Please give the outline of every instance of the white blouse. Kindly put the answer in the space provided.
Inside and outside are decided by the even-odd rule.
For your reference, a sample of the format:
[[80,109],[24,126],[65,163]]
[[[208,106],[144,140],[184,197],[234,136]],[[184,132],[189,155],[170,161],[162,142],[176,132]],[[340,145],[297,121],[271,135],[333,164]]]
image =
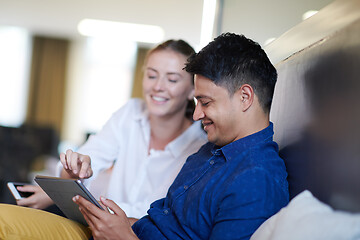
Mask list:
[[[165,197],[168,189],[182,167],[188,156],[196,152],[207,140],[206,134],[201,128],[201,122],[195,122],[184,132],[174,140],[167,145],[164,150],[151,150],[148,154],[148,149],[150,137],[150,126],[145,104],[141,99],[131,99],[127,104],[114,113],[98,134],[90,136],[89,140],[76,152],[90,156],[93,172],[93,176],[84,182],[91,192],[98,191],[99,186],[102,190],[102,194],[106,197],[114,201],[124,210],[128,217],[132,217],[139,218],[145,215],[151,203],[156,200]],[[101,180],[101,171],[108,169],[114,164],[108,183],[104,184]]]

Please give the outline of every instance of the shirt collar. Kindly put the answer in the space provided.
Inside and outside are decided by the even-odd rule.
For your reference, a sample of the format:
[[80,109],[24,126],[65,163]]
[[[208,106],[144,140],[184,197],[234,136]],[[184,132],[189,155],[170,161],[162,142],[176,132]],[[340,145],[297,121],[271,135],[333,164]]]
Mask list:
[[173,155],[174,157],[178,157],[184,152],[186,148],[189,148],[189,145],[192,144],[194,139],[199,139],[203,134],[205,139],[206,137],[205,132],[202,132],[201,127],[201,122],[199,121],[195,121],[197,122],[193,122],[191,126],[186,129],[182,134],[168,144],[166,147]]
[[148,111],[147,109],[144,101],[142,101],[140,110],[136,112],[133,116],[134,120],[141,120],[143,123],[143,121],[148,119]]
[[[200,138],[202,134],[205,140],[206,135],[201,128],[201,121],[196,121],[189,127],[179,136],[168,144],[164,149],[167,150],[176,158],[180,157],[181,155],[189,145],[193,143],[193,140]],[[146,140],[149,142],[150,140],[150,125],[148,119],[149,114],[145,104],[144,101],[141,107],[141,111],[138,111],[134,116],[135,121],[140,121],[145,135]]]
[[226,160],[231,160],[232,156],[235,156],[242,153],[243,152],[254,146],[258,145],[259,143],[264,142],[271,140],[272,142],[274,132],[273,131],[273,124],[274,123],[270,122],[268,127],[262,130],[250,135],[230,143],[222,147],[221,147],[214,145],[213,149],[211,151],[213,155],[216,155],[221,154],[221,151],[225,157]]

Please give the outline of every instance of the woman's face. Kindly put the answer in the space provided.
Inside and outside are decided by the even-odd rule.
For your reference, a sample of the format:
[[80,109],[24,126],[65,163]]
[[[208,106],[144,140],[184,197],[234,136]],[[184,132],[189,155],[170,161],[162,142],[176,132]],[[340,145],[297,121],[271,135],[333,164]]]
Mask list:
[[161,117],[170,117],[176,114],[181,114],[185,115],[185,110],[189,99],[193,99],[193,93],[194,89],[191,75],[183,70],[187,57],[181,54],[171,50],[159,50],[150,54],[146,63],[143,81],[143,93],[150,115]]

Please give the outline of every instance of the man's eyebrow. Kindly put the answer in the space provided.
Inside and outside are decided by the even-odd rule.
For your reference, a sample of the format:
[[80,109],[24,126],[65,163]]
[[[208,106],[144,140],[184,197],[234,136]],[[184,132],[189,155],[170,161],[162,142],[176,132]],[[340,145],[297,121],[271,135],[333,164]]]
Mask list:
[[194,97],[198,100],[203,99],[205,98],[206,99],[212,99],[208,96],[202,95],[198,95]]

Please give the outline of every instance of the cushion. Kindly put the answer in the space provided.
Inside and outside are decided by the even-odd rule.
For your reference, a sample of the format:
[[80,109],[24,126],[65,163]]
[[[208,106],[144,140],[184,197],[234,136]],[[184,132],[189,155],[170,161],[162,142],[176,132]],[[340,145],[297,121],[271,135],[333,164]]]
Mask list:
[[310,240],[324,240],[339,240],[343,239],[350,240],[360,239],[360,213],[351,213],[333,210],[332,208],[316,199],[307,189],[290,201],[290,203],[276,214],[263,223],[253,235],[250,240],[290,240],[301,240],[305,239]]
[[89,239],[91,235],[90,229],[76,222],[51,213],[40,210],[7,204],[0,204],[0,239],[42,240],[40,239],[49,240],[65,239],[72,240]]

